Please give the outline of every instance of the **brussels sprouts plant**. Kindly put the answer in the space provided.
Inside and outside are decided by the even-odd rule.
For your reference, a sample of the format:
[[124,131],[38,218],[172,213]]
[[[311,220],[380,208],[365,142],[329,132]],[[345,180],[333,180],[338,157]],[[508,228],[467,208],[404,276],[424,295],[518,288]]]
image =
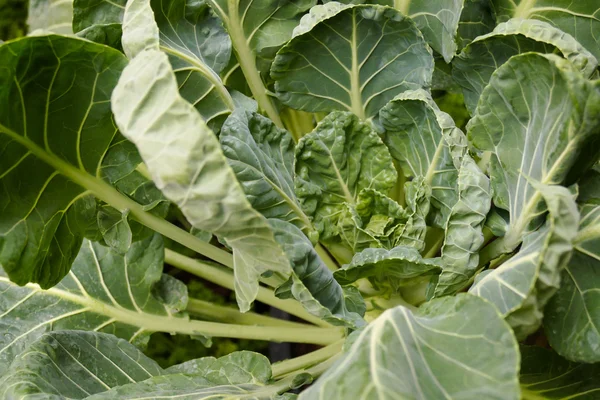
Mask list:
[[[250,0],[30,0],[29,36],[0,44],[0,398],[5,399],[380,399],[600,399],[600,118],[600,3],[590,0],[384,0],[378,1]],[[244,349],[219,358],[207,357],[164,368],[142,352],[154,331],[191,336],[200,347],[219,337],[319,345],[316,351],[271,364],[265,356]],[[234,292],[239,310],[189,296],[185,282],[162,270],[166,264]],[[292,315],[291,321],[251,311],[257,301]]]

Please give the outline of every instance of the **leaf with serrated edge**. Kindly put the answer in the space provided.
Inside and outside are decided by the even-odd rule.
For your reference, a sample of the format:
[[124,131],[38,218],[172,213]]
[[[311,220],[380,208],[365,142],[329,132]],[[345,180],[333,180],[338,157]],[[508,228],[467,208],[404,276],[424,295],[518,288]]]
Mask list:
[[362,119],[372,118],[393,96],[406,90],[430,86],[433,69],[433,57],[424,39],[412,21],[392,8],[375,5],[360,5],[352,7],[342,7],[329,3],[311,9],[294,32],[294,37],[279,52],[273,63],[271,71],[278,97],[285,104],[293,108],[306,111],[351,111]]
[[195,227],[222,236],[233,250],[236,297],[241,311],[247,311],[258,293],[258,284],[261,274],[268,271],[280,273],[285,280],[291,274],[291,267],[279,245],[275,241],[267,220],[252,208],[221,150],[218,140],[193,107],[179,95],[176,79],[166,55],[156,50],[147,50],[135,57],[125,69],[112,95],[112,106],[116,121],[122,133],[136,145],[157,186],[165,196],[179,206],[186,218]]
[[596,143],[596,134],[600,128],[600,85],[590,82],[568,61],[557,56],[527,53],[514,56],[496,71],[482,94],[474,118],[468,123],[468,137],[471,145],[481,151],[489,151],[491,155],[489,169],[495,206],[510,211],[510,222],[508,230],[502,241],[501,252],[510,252],[519,244],[524,234],[540,227],[545,209],[540,190],[533,186],[535,181],[545,185],[553,185],[575,180],[597,160],[600,148]]
[[52,399],[84,399],[91,395],[103,392],[112,388],[134,382],[139,382],[163,374],[162,368],[154,361],[142,354],[140,350],[126,341],[105,333],[66,330],[46,333],[24,350],[11,364],[8,374],[0,380],[0,396],[4,399],[22,399],[39,396]]
[[80,329],[111,333],[135,343],[143,344],[152,330],[162,330],[175,320],[185,317],[174,313],[170,304],[165,304],[152,295],[153,286],[160,281],[163,265],[163,243],[159,234],[150,238],[133,244],[127,254],[121,255],[99,244],[86,241],[77,257],[69,274],[57,285],[45,291],[35,284],[20,287],[10,282],[4,274],[0,274],[0,329],[3,333],[0,337],[0,374],[25,347],[44,333],[51,330]]
[[470,112],[474,112],[481,93],[490,80],[492,73],[514,55],[533,51],[543,53],[554,53],[559,52],[564,57],[569,60],[586,76],[590,76],[598,65],[596,58],[570,35],[544,21],[532,20],[512,19],[497,26],[493,32],[477,38],[466,47],[453,62],[453,78],[462,88],[466,105]]
[[312,385],[300,395],[299,400],[320,398],[333,400],[344,399],[419,399],[506,400],[519,398],[518,368],[519,356],[517,343],[509,327],[490,304],[469,294],[461,294],[454,297],[446,297],[426,303],[414,312],[401,306],[386,311],[363,330],[343,357]]

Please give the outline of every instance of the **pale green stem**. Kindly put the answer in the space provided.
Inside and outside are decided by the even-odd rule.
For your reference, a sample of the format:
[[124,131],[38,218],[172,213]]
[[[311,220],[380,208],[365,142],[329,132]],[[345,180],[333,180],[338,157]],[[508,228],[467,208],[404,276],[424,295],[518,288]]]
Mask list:
[[238,61],[247,83],[252,93],[260,108],[265,111],[267,115],[278,127],[283,128],[283,124],[277,111],[273,103],[269,97],[265,86],[256,65],[256,59],[243,30],[244,29],[239,14],[239,0],[227,0],[228,5],[229,15],[224,17],[223,20],[228,29],[233,46],[236,52]]
[[[295,371],[289,374],[278,381],[274,384],[267,387],[269,392],[274,394],[279,393],[285,392],[293,387],[295,378],[298,374],[305,373],[310,374],[313,378],[317,378],[325,372],[336,362],[340,355],[338,354],[321,363],[314,366],[310,368]],[[272,398],[267,396],[263,396],[263,393],[260,393],[260,398]]]
[[351,98],[352,110],[360,119],[365,120],[366,116],[362,98],[360,79],[360,69],[358,59],[358,44],[356,20],[356,11],[352,10],[352,25],[351,48],[351,57],[352,61],[351,76],[351,91],[350,96]]
[[[425,259],[433,258],[441,249],[444,242],[445,236],[445,231],[440,229],[435,229],[437,230],[432,232],[433,237],[433,241],[430,248],[427,251],[424,256]],[[433,229],[435,228],[430,228]]]
[[319,243],[315,246],[315,249],[317,253],[328,268],[330,270],[333,272],[337,271],[339,268],[336,262],[330,255],[324,247]]
[[287,327],[294,327],[298,329],[311,328],[311,325],[304,324],[275,318],[251,312],[242,313],[235,308],[216,304],[202,300],[190,298],[187,304],[187,311],[192,314],[215,321],[237,324],[246,325],[269,326],[278,327],[282,326]]
[[[165,249],[165,262],[166,262],[182,270],[186,271],[206,280],[231,290],[235,290],[233,276],[231,272],[215,266],[184,256],[169,249]],[[274,307],[319,326],[326,327],[330,327],[330,324],[308,313],[297,301],[289,299],[284,300],[276,297],[272,290],[260,286],[256,300],[263,303]]]
[[519,4],[515,9],[513,17],[516,18],[528,18],[529,12],[534,5],[535,5],[537,0],[522,0]]
[[286,360],[272,365],[272,372],[275,379],[295,371],[309,367],[327,360],[341,352],[345,341],[345,339],[336,342],[325,347],[302,356]]
[[409,15],[408,14],[410,8],[411,0],[394,0],[394,8],[395,8],[405,15]]
[[286,128],[292,135],[295,141],[297,142],[306,134],[312,131],[314,127],[313,120],[313,114],[305,112],[296,110],[290,108],[286,108],[281,112],[281,117]]

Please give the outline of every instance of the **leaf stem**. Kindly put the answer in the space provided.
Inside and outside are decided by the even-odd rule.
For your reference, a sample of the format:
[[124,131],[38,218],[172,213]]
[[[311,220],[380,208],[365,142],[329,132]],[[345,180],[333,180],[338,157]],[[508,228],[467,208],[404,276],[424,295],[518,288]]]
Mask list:
[[[231,272],[215,266],[184,256],[169,249],[165,249],[165,261],[170,264],[178,268],[193,274],[199,277],[231,290],[235,290],[233,276]],[[322,327],[332,327],[330,324],[310,314],[296,300],[283,300],[276,297],[271,289],[260,286],[256,300],[272,306],[295,316]]]
[[[306,373],[310,374],[314,378],[316,378],[325,372],[336,362],[340,355],[338,354],[321,363],[307,369],[294,371],[296,372],[292,374],[289,374],[278,381],[274,384],[268,387],[268,393],[280,393],[284,392],[293,388],[294,384],[294,380],[297,375],[301,373]],[[273,398],[271,397],[266,397],[262,396],[265,398]]]
[[325,347],[302,356],[276,363],[272,365],[273,376],[275,379],[295,371],[309,367],[327,360],[341,352],[345,339],[343,339]]
[[31,153],[54,168],[60,173],[82,187],[89,190],[98,198],[123,213],[127,211],[140,223],[204,256],[229,267],[233,269],[233,259],[231,254],[219,248],[202,241],[193,235],[163,219],[148,212],[137,202],[122,194],[109,184],[85,171],[76,168],[62,159],[42,148],[28,138],[21,135],[0,124],[0,131],[5,133],[16,142],[29,149]]
[[249,325],[280,327],[291,327],[299,329],[313,327],[310,325],[304,324],[275,318],[251,312],[242,313],[235,308],[226,306],[219,305],[209,302],[197,299],[189,298],[187,306],[187,311],[192,314],[205,318],[216,321],[234,324]]
[[283,124],[277,110],[268,95],[266,89],[256,65],[256,58],[249,46],[249,43],[243,31],[243,25],[239,15],[239,0],[228,0],[227,3],[229,12],[228,16],[222,16],[229,32],[232,43],[237,55],[237,58],[248,85],[252,93],[260,108],[265,111],[267,115],[278,127],[283,128]]

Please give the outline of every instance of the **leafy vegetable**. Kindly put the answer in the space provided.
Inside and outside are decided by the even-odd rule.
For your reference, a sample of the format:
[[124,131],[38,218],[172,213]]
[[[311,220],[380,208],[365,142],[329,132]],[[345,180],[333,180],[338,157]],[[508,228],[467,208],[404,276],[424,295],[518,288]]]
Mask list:
[[[538,0],[356,0],[336,1],[241,0],[37,0],[30,3],[30,28],[36,33],[0,46],[0,398],[86,399],[231,398],[284,400],[299,399],[565,399],[598,397],[600,256],[600,84],[597,6],[588,1]],[[306,343],[323,347],[314,349],[268,342]]]

